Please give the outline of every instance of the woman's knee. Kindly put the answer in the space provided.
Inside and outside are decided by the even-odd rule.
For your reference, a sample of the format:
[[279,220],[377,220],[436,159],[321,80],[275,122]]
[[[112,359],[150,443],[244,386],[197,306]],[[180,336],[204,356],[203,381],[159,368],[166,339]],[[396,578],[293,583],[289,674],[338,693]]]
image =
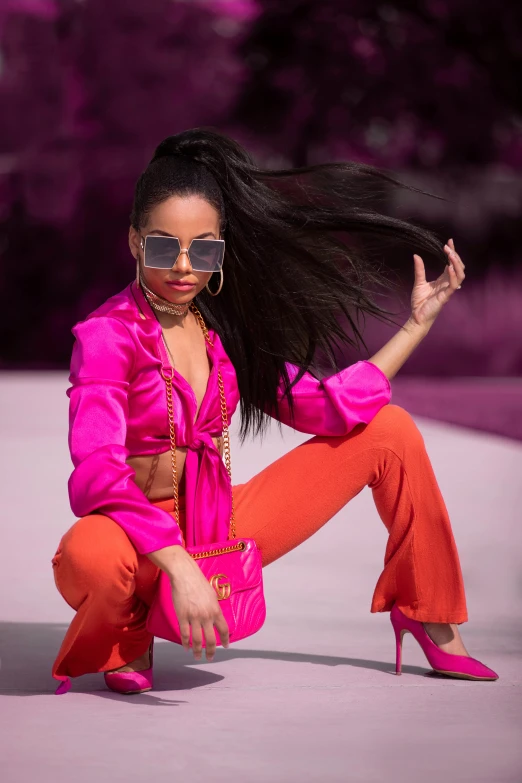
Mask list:
[[421,446],[424,447],[424,440],[421,433],[411,415],[406,409],[394,404],[388,404],[383,407],[375,417],[373,421],[375,427],[380,429],[381,433],[381,439],[394,444],[395,446],[404,444]]
[[138,566],[137,553],[125,532],[115,521],[101,514],[93,514],[81,518],[65,533],[52,560],[53,569],[60,572],[62,581],[64,576],[71,575],[78,583],[95,585],[98,589],[111,588],[116,584],[127,585],[134,577]]

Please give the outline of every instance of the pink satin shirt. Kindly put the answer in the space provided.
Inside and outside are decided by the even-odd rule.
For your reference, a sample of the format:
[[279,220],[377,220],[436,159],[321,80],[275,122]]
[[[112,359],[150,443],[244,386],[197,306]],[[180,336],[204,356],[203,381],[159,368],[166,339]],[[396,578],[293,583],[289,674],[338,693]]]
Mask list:
[[[71,509],[78,518],[97,512],[110,517],[123,528],[138,552],[144,554],[182,542],[181,530],[168,512],[155,506],[134,481],[135,471],[125,461],[130,456],[160,454],[170,449],[165,382],[160,373],[162,367],[173,376],[174,415],[177,446],[188,446],[185,467],[186,545],[213,543],[227,539],[231,509],[231,483],[224,463],[211,438],[221,435],[222,423],[217,377],[218,366],[223,378],[229,424],[239,401],[236,373],[217,333],[209,328],[213,348],[206,343],[211,369],[206,391],[195,421],[197,403],[193,390],[184,378],[172,368],[163,344],[161,327],[142,291],[134,281],[71,328],[75,339],[72,353],[69,380],[69,447],[74,468],[68,483]],[[291,423],[287,401],[282,399],[283,384],[279,388],[282,422],[311,435],[335,436],[349,433],[358,423],[368,423],[391,398],[390,382],[372,362],[360,361],[321,381],[306,373],[292,390],[295,403],[295,419]],[[298,367],[288,364],[290,378],[295,377]]]

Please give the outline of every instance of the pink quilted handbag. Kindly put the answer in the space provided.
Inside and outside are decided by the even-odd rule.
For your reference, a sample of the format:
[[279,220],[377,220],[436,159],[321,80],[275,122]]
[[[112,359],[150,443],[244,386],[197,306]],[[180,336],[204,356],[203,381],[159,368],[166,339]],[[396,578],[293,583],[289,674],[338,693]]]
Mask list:
[[[225,619],[229,629],[229,641],[233,642],[253,634],[260,629],[266,619],[266,608],[263,588],[261,555],[253,539],[239,539],[235,537],[234,511],[233,506],[230,522],[229,538],[225,541],[213,544],[193,547],[187,546],[186,550],[197,562],[205,576],[215,590]],[[172,588],[168,574],[162,571],[159,577],[157,590],[148,614],[146,624],[147,630],[155,636],[181,644],[180,629],[172,598]],[[176,449],[173,415],[172,377],[165,374],[162,368],[161,373],[166,383],[171,446],[173,473],[173,484],[175,515],[179,520],[178,484],[175,455]],[[231,477],[230,450],[226,403],[222,378],[218,370],[218,377],[221,405],[225,463]],[[203,318],[195,306],[191,305],[207,340],[211,342]],[[217,645],[221,645],[218,629],[214,627]],[[203,648],[207,644],[203,636]]]
[[[211,549],[205,546],[187,548],[187,552],[196,559],[203,573],[215,590],[225,619],[229,629],[229,641],[233,642],[257,632],[264,623],[266,616],[266,608],[263,590],[261,559],[260,553],[253,539],[230,539],[220,544],[213,545]],[[154,635],[181,644],[180,630],[172,599],[172,589],[169,577],[163,570],[160,575],[158,588],[147,618],[147,630]],[[217,628],[214,627],[217,645],[221,644]],[[203,637],[203,648],[206,643]]]

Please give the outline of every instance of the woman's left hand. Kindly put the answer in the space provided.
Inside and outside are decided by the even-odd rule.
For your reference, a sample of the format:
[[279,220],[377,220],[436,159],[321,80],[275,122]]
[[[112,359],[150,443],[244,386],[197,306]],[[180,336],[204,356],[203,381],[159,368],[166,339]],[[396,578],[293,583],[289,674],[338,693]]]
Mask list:
[[453,240],[449,239],[448,244],[443,247],[448,259],[448,264],[444,272],[433,283],[426,280],[424,263],[420,256],[414,255],[415,280],[411,298],[412,313],[410,319],[421,326],[430,326],[453,294],[460,286],[465,277],[464,271],[465,267],[460,257],[456,252]]

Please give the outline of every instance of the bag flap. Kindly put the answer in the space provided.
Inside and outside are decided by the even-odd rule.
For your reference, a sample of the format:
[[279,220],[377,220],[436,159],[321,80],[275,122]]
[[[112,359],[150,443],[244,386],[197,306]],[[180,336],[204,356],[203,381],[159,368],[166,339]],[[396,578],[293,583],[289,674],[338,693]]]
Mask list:
[[245,549],[213,555],[195,560],[208,581],[214,579],[213,587],[219,589],[220,584],[228,593],[227,583],[230,587],[229,595],[257,587],[262,581],[262,570],[261,555],[253,539],[235,539],[217,545],[187,548],[188,554],[203,552],[215,549],[220,549],[241,542],[245,544]]

